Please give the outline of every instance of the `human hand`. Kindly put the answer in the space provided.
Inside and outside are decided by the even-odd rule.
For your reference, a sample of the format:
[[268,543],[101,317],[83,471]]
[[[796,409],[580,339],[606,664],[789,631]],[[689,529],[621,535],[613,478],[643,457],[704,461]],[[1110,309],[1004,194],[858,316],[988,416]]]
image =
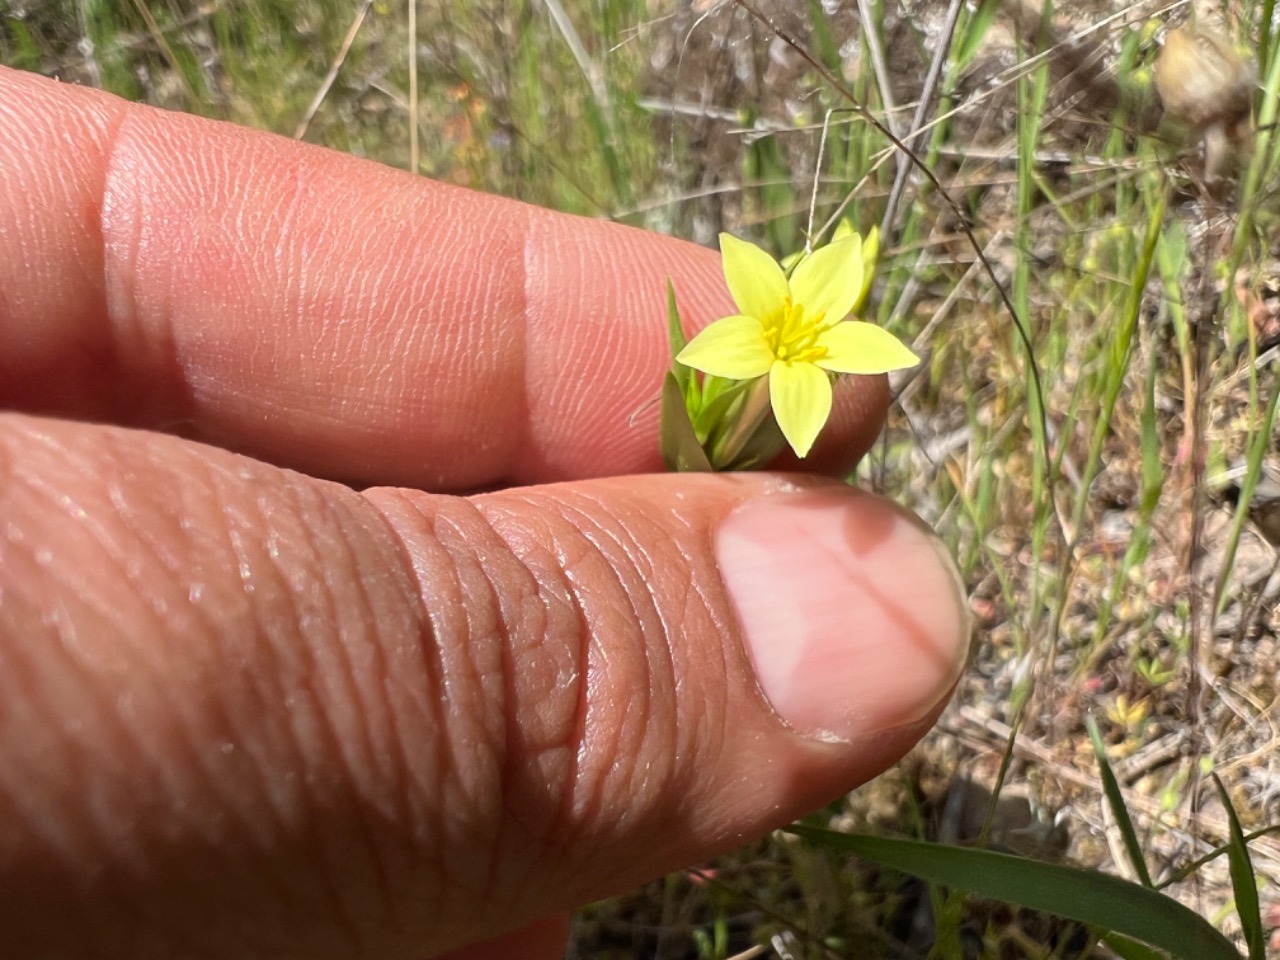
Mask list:
[[[559,957],[569,908],[725,850],[794,818],[881,771],[928,729],[957,677],[967,641],[955,575],[933,538],[892,505],[832,482],[786,475],[628,475],[659,469],[653,397],[667,363],[663,278],[673,278],[685,316],[699,327],[730,307],[714,254],[679,242],[478,195],[274,137],[136,106],[90,91],[0,69],[0,604],[0,937],[7,957],[421,957],[472,945],[466,956]],[[815,463],[839,472],[877,433],[886,400],[881,381],[849,380]]]

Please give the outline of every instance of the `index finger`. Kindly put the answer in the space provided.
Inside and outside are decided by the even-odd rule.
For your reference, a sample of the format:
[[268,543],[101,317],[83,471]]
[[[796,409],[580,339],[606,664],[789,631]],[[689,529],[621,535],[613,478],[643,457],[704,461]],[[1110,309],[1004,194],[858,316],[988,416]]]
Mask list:
[[[669,358],[665,331],[665,279],[671,278],[691,329],[733,310],[713,251],[618,225],[572,217],[456,188],[275,136],[128,103],[103,94],[0,68],[0,399],[0,407],[166,429],[308,472],[358,483],[397,484],[447,490],[660,469],[654,400]],[[844,389],[823,453],[805,463],[842,469],[865,450],[879,428],[887,398],[883,379],[859,377]]]

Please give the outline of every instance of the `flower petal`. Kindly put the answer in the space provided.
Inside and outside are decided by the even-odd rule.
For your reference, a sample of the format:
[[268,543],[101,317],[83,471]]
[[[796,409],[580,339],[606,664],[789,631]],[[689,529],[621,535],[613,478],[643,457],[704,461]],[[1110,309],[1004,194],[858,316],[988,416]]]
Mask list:
[[767,322],[782,310],[789,290],[786,277],[777,262],[762,249],[723,232],[720,237],[723,270],[730,293],[742,314]]
[[874,280],[879,250],[879,228],[873,226],[867,235],[863,238],[861,252],[863,279],[861,288],[853,308],[854,313],[860,313],[870,292]]
[[827,349],[827,356],[815,362],[823,369],[835,372],[853,374],[876,374],[912,367],[919,363],[919,358],[894,335],[871,323],[851,320],[839,323],[821,332],[818,337],[818,343]]
[[715,321],[695,336],[675,358],[677,362],[711,375],[737,380],[753,379],[767,373],[775,357],[764,339],[762,324],[752,316],[735,315]]
[[845,239],[831,243],[819,249],[799,264],[791,276],[790,287],[793,302],[804,306],[805,316],[815,318],[821,313],[824,325],[834,324],[844,319],[851,311],[860,294],[863,283],[863,264],[861,252],[861,238],[855,234]]
[[829,417],[832,405],[832,390],[828,374],[810,363],[788,363],[776,362],[769,373],[770,397],[775,418],[785,438],[799,458],[806,456]]

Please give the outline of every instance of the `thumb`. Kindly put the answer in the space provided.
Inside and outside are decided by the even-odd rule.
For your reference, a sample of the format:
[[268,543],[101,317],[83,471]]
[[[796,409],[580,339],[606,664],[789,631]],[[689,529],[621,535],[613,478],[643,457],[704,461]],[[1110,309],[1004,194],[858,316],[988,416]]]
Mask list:
[[0,663],[0,924],[22,955],[417,956],[487,938],[722,851],[799,816],[878,772],[906,751],[936,715],[959,673],[967,640],[957,579],[934,538],[892,504],[836,484],[770,475],[641,476],[517,489],[466,499],[384,488],[363,494],[172,437],[11,416],[0,418]]

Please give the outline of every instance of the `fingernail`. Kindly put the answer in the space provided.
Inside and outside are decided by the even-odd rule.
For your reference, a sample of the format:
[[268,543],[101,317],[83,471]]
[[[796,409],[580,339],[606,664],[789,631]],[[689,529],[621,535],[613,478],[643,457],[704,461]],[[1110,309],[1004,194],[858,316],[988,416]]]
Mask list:
[[968,620],[960,578],[942,544],[901,509],[882,499],[843,486],[772,494],[745,503],[723,521],[717,535],[717,559],[740,620],[760,688],[780,718],[798,732],[817,739],[847,741],[923,719],[949,694],[965,662],[968,640]]

